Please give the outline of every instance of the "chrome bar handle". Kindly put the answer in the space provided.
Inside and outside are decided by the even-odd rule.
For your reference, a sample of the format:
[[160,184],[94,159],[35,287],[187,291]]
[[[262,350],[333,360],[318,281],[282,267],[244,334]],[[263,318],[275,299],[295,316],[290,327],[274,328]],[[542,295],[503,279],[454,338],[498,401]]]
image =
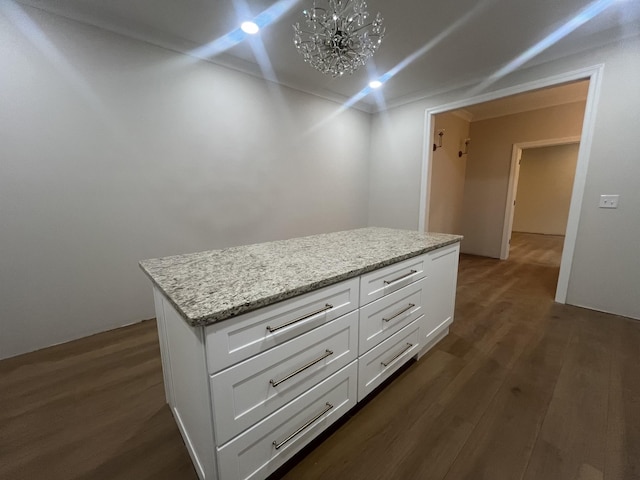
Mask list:
[[320,357],[299,368],[298,369],[279,380],[271,379],[269,383],[274,387],[278,385],[311,367],[334,353],[333,351],[326,349],[324,354]]
[[324,307],[318,310],[301,317],[276,327],[267,326],[266,329],[271,333],[309,318],[320,313],[327,311],[333,308],[333,305],[327,303]]
[[407,343],[405,348],[398,353],[392,358],[386,362],[381,362],[381,364],[385,367],[389,366],[391,363],[411,348],[413,347],[413,344]]
[[392,280],[384,280],[384,283],[388,285],[390,285],[399,281],[403,279],[416,273],[417,273],[417,271],[412,269],[410,272],[406,274],[396,278]]
[[388,322],[401,315],[416,306],[415,305],[415,304],[410,303],[407,307],[398,312],[392,316],[388,318],[383,318],[383,321]]
[[310,426],[325,414],[333,408],[333,405],[328,402],[326,404],[326,408],[312,419],[308,421],[285,439],[281,443],[275,440],[271,443],[277,451],[279,449],[298,435],[303,431]]

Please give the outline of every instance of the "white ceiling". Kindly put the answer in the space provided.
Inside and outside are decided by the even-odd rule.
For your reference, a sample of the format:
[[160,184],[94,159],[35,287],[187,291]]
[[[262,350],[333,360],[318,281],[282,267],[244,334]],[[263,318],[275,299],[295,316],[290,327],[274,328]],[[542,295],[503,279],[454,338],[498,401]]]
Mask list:
[[[304,62],[293,46],[292,24],[301,20],[301,11],[312,4],[310,0],[20,0],[25,4],[178,51],[193,54],[214,62],[272,80],[314,94],[341,101],[352,97],[365,87],[370,78],[385,73],[417,53],[416,57],[382,87],[386,105],[393,105],[473,83],[492,74],[573,19],[590,17],[587,7],[600,13],[530,60],[528,64],[554,59],[640,33],[640,0],[457,0],[453,1],[431,0],[368,0],[370,14],[381,12],[385,20],[386,36],[379,50],[366,67],[350,76],[335,79],[318,72]],[[285,8],[279,20],[264,28],[258,35],[214,56],[207,56],[205,47],[238,27],[240,21],[275,5]],[[380,109],[372,95],[355,105],[366,110]],[[260,68],[255,52],[265,52],[272,68]]]

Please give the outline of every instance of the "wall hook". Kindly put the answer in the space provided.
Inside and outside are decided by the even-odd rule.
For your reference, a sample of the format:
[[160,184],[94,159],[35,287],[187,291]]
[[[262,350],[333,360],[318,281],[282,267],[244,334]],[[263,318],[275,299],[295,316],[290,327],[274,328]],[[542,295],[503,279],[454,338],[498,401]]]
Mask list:
[[461,149],[458,153],[458,156],[461,157],[468,154],[468,146],[470,142],[471,139],[470,138],[466,138],[464,141],[464,146],[462,151]]
[[439,144],[434,143],[433,146],[433,151],[435,151],[443,146],[442,143],[442,139],[444,135],[445,130],[444,129],[440,129],[437,135],[439,136],[438,143]]

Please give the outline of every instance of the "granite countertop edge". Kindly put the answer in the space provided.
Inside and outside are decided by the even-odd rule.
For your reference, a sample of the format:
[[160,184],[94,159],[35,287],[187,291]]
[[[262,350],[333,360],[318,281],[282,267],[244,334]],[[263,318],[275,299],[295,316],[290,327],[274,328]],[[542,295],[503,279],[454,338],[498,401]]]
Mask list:
[[463,237],[459,235],[449,235],[450,239],[438,242],[437,244],[428,246],[400,254],[396,256],[372,263],[337,275],[329,276],[320,280],[262,297],[249,302],[218,310],[211,314],[202,316],[191,316],[185,312],[172,296],[154,277],[144,264],[147,260],[139,261],[139,267],[169,301],[187,323],[193,327],[203,327],[227,320],[233,317],[253,311],[318,289],[344,281],[410,258],[415,257],[440,248],[460,242]]

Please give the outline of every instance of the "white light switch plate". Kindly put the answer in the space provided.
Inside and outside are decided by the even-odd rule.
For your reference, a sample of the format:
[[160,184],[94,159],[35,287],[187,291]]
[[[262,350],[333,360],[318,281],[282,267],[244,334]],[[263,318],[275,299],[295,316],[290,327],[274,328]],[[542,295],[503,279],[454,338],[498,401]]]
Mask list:
[[614,209],[618,207],[619,197],[619,195],[601,195],[600,198],[599,207],[602,208],[612,208]]

